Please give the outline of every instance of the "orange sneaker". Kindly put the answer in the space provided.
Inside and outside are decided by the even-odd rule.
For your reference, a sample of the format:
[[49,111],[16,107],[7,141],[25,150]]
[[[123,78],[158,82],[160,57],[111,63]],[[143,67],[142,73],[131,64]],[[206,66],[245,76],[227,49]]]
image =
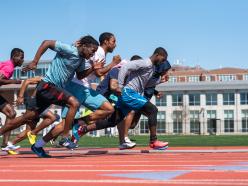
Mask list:
[[169,143],[168,142],[164,142],[157,140],[154,141],[149,143],[151,144],[149,146],[154,149],[160,149],[168,146]]

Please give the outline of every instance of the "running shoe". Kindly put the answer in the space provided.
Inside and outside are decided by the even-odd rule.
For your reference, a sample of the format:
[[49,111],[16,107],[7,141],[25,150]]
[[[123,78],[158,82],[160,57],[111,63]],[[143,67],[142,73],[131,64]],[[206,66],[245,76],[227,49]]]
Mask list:
[[59,141],[59,145],[60,145],[67,148],[68,149],[72,150],[78,147],[77,146],[77,145],[68,138],[63,138]]
[[169,143],[168,142],[164,142],[157,140],[154,141],[149,143],[151,144],[149,144],[150,148],[151,148],[159,150],[159,149],[164,148],[167,146],[168,146]]
[[125,137],[124,142],[121,144],[120,144],[119,148],[120,150],[131,149],[135,147],[136,145],[137,144],[133,142],[127,137]]
[[27,136],[29,141],[31,145],[35,144],[36,140],[36,135],[31,134],[31,131],[29,131],[28,133],[27,131]]
[[36,148],[34,143],[31,147],[31,149],[38,157],[43,158],[51,158],[51,156],[46,153],[42,147],[37,148],[37,146]]
[[19,154],[19,153],[13,150],[10,150],[6,152],[10,155],[15,155]]
[[16,146],[14,145],[10,142],[8,142],[6,147],[2,147],[3,152],[4,151],[7,151],[14,150],[14,151],[20,148],[20,146],[18,145]]

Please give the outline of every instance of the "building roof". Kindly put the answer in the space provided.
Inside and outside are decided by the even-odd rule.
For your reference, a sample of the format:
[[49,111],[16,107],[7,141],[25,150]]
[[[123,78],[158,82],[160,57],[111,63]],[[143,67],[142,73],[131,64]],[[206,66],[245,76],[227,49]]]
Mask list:
[[243,80],[241,81],[238,80],[234,81],[228,81],[218,82],[220,81],[208,82],[204,81],[198,82],[192,82],[174,83],[164,83],[156,87],[158,88],[155,88],[159,91],[163,91],[167,92],[174,91],[207,91],[211,90],[215,91],[222,90],[244,90],[248,91],[248,80]]

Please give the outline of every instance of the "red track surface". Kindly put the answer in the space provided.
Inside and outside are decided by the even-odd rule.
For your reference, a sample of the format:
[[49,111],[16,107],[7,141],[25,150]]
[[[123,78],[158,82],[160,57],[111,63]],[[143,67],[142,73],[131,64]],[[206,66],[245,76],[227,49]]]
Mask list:
[[[75,154],[50,154],[54,157],[50,159],[41,159],[32,154],[25,154],[13,156],[0,156],[0,186],[7,186],[13,185],[18,186],[62,186],[71,185],[76,186],[89,185],[100,186],[111,185],[115,186],[120,185],[171,185],[175,186],[200,185],[200,186],[225,185],[237,186],[238,185],[248,185],[248,152],[236,153],[238,152],[222,153],[165,153],[137,153],[85,155]],[[140,174],[151,173],[158,176],[161,172],[163,173],[161,179],[148,177],[142,178],[128,178],[121,175],[115,176],[112,174],[133,174],[138,173]],[[238,149],[238,147],[219,148],[170,148],[171,150],[182,149],[194,150],[207,149]],[[173,178],[166,179],[166,173],[181,173]],[[241,149],[248,149],[246,146]]]

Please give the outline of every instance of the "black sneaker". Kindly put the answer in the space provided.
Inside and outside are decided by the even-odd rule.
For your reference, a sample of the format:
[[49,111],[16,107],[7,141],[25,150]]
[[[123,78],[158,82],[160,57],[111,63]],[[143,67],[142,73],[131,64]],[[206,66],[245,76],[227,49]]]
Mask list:
[[69,138],[63,138],[59,141],[59,145],[60,145],[67,148],[68,149],[72,150],[76,148],[77,148],[77,144],[72,142]]
[[34,143],[31,147],[31,149],[38,157],[43,158],[51,158],[51,156],[46,153],[42,147],[37,148],[37,146],[36,148]]

